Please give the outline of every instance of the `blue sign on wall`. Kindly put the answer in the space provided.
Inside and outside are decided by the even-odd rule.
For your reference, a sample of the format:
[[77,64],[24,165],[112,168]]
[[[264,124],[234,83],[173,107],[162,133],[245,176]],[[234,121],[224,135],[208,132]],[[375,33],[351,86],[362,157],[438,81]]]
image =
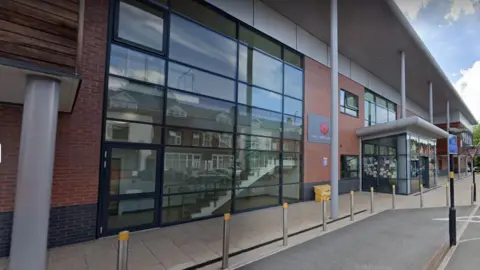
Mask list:
[[448,142],[448,148],[449,154],[458,154],[458,152],[457,137],[454,135],[449,135]]

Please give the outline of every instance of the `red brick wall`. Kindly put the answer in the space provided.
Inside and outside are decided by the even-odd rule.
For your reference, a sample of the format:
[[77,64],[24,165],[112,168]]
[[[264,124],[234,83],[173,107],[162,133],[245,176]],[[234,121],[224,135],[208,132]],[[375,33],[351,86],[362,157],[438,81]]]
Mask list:
[[4,212],[11,211],[13,207],[16,182],[16,175],[18,163],[18,156],[20,137],[21,113],[21,108],[5,105],[0,105],[0,142],[2,145],[2,162],[0,165],[0,212]]
[[[308,142],[308,113],[318,114],[326,117],[330,117],[330,99],[331,95],[330,84],[330,69],[323,65],[305,56],[305,113],[304,118],[306,119],[304,128],[305,132],[304,137],[305,142],[304,147],[304,182],[321,182],[330,180],[330,145]],[[353,155],[359,155],[359,140],[355,133],[357,129],[364,126],[364,87],[357,83],[339,74],[339,87],[358,96],[359,102],[359,114],[358,118],[339,113],[339,151],[340,155],[344,154]],[[323,157],[327,157],[329,161],[327,166],[323,166]]]
[[[104,85],[105,55],[107,36],[108,0],[86,0],[85,11],[83,54],[80,73],[83,80],[79,91],[74,109],[71,114],[60,114],[58,121],[54,175],[52,193],[52,206],[61,206],[90,203],[97,201],[99,175],[99,165],[101,134],[102,109]],[[18,156],[21,128],[22,108],[4,105],[0,105],[0,140],[3,150],[2,164],[0,164],[0,213],[13,210],[18,161]]]

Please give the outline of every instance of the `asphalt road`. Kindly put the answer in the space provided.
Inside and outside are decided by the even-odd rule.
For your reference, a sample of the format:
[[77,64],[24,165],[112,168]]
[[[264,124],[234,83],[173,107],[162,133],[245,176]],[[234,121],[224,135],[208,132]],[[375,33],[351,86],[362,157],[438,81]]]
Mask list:
[[[386,211],[306,242],[290,248],[240,268],[246,270],[255,269],[290,270],[295,269],[310,270],[340,270],[344,269],[353,270],[380,270],[407,269],[412,270],[423,269],[428,263],[440,246],[448,241],[448,222],[433,219],[448,217],[448,208],[426,208],[424,209],[407,209]],[[471,207],[458,207],[457,212],[458,216],[470,214]]]
[[480,208],[468,224],[468,226],[459,241],[456,249],[453,255],[447,265],[446,270],[453,270],[480,269]]

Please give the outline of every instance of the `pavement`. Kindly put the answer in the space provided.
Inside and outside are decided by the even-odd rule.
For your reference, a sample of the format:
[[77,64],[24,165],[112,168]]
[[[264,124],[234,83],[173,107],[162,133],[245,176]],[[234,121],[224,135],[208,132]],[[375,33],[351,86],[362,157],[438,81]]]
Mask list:
[[[444,268],[440,268],[438,269],[457,270],[462,270],[479,269],[480,263],[480,210],[477,209],[476,213],[468,219],[461,218],[462,222],[466,222],[466,228],[462,236],[461,235],[456,247],[448,257],[447,256],[445,261],[446,267]],[[461,216],[457,214],[457,220]]]
[[[222,254],[222,233],[223,219],[220,217],[177,225],[136,232],[131,233],[129,253],[129,269],[142,270],[150,270],[198,268],[200,263],[206,269],[220,269],[219,260]],[[282,236],[282,207],[273,207],[264,209],[232,215],[230,226],[231,230],[230,245],[230,266],[234,268],[285,249],[280,241],[274,241]],[[48,250],[48,270],[112,270],[116,269],[117,249],[116,237],[112,236],[78,244],[54,248]],[[325,234],[321,228],[310,229],[321,225],[321,204],[310,201],[288,205],[288,230],[290,234],[301,233],[289,238],[289,244],[288,248]],[[446,177],[439,177],[439,187],[424,194],[424,207],[442,207],[446,206],[445,189]],[[370,214],[368,210],[355,216],[355,223],[392,207],[392,198],[390,194],[375,193],[375,214]],[[471,176],[457,181],[455,191],[457,205],[470,205],[470,184],[472,180]],[[396,195],[396,209],[408,209],[419,208],[419,196],[406,196]],[[355,211],[367,210],[370,206],[370,193],[358,192],[355,195]],[[339,216],[349,216],[349,194],[339,196]],[[347,218],[330,224],[326,233],[351,225],[353,222]],[[0,270],[6,269],[8,258],[0,258]]]
[[[448,207],[438,208],[388,210],[327,234],[242,267],[238,269],[246,270],[263,269],[288,270],[292,269],[315,270],[320,269],[331,270],[350,269],[354,270],[367,269],[424,269],[441,246],[448,241],[448,222],[439,221],[434,219],[448,217]],[[464,206],[457,209],[458,215],[464,216],[470,213],[474,206]]]

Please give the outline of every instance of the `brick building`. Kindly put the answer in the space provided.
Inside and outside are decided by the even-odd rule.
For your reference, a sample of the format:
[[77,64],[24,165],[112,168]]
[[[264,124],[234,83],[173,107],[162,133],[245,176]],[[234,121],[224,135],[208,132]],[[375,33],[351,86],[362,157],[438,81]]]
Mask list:
[[[396,183],[398,195],[417,192],[420,184],[435,187],[438,175],[446,174],[445,144],[449,133],[458,134],[460,149],[471,143],[471,126],[477,122],[394,3],[389,0],[376,0],[364,5],[351,1],[338,0],[338,60],[331,40],[330,1],[296,1],[252,0],[239,1],[153,0],[39,0],[33,1],[7,0],[0,11],[0,34],[5,37],[0,44],[0,137],[2,152],[0,167],[0,257],[11,255],[11,269],[32,269],[33,264],[45,264],[45,248],[85,241],[114,234],[123,229],[139,230],[218,216],[226,212],[235,213],[313,199],[312,186],[332,181],[334,194],[373,187],[380,192],[391,192],[391,185]],[[466,174],[469,161],[461,151],[452,166],[459,174]],[[331,81],[338,84],[338,101],[332,109]],[[20,260],[26,254],[31,255],[31,263]],[[446,115],[450,113],[450,129],[447,131]]]

